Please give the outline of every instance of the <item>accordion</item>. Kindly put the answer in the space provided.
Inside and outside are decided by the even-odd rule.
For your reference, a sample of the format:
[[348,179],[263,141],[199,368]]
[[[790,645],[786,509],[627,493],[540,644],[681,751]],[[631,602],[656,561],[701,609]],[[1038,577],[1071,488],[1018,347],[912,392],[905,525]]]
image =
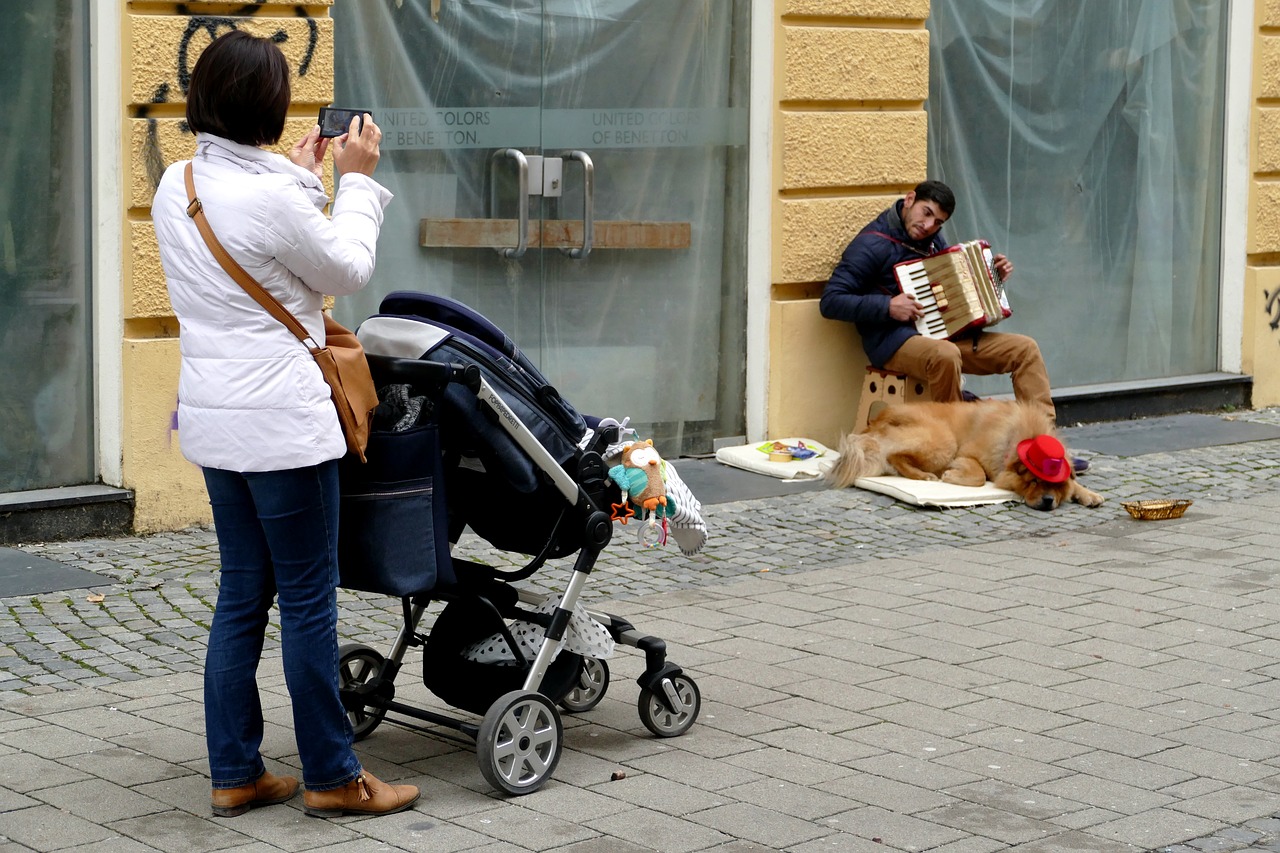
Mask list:
[[965,331],[995,325],[1012,314],[999,273],[995,270],[992,251],[987,241],[975,240],[958,244],[933,255],[899,263],[894,266],[895,277],[902,291],[911,295],[924,306],[924,314],[915,322],[920,335],[938,339],[951,338]]

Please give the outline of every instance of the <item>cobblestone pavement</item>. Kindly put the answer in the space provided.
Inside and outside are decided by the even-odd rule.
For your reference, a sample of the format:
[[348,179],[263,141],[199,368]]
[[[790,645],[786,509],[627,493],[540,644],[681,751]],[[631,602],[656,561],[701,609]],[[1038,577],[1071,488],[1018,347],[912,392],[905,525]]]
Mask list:
[[[699,722],[703,745],[682,754],[690,769],[671,768],[651,739],[620,747],[610,710],[602,724],[566,722],[610,742],[610,750],[575,747],[576,761],[626,761],[637,791],[623,802],[670,801],[659,780],[705,797],[693,836],[660,842],[591,813],[593,831],[580,836],[566,830],[538,843],[482,828],[474,799],[457,814],[431,813],[450,828],[468,826],[495,849],[933,850],[966,853],[1011,849],[1056,850],[1279,851],[1280,704],[1275,553],[1280,543],[1271,518],[1280,506],[1280,440],[1125,457],[1092,454],[1086,484],[1108,497],[1104,507],[1040,513],[1012,504],[939,511],[918,509],[861,490],[819,491],[704,507],[712,537],[702,555],[685,559],[674,548],[640,549],[624,528],[598,564],[583,600],[602,609],[656,620],[645,627],[673,642],[673,658],[699,672],[705,695],[725,703],[719,719]],[[309,849],[321,844],[270,836],[228,836],[195,845],[188,835],[222,827],[145,772],[154,800],[181,814],[190,832],[169,837],[123,805],[107,836],[40,834],[51,808],[81,814],[67,789],[113,775],[88,766],[76,747],[26,749],[19,735],[112,697],[142,716],[181,697],[181,714],[193,717],[174,763],[189,794],[202,786],[198,678],[216,593],[217,546],[210,529],[143,537],[25,545],[24,550],[102,575],[95,588],[0,600],[0,766],[40,767],[68,780],[48,789],[19,771],[0,770],[0,851],[71,849]],[[945,669],[972,660],[994,642],[977,636],[992,611],[992,587],[1011,558],[1030,556],[1059,568],[1108,561],[1107,590],[1074,569],[1042,581],[1042,600],[1044,642],[1079,665],[1106,658],[1117,671],[1081,693],[1115,708],[1116,720],[1082,711],[1064,736],[1057,661],[1038,661],[1017,650],[986,674],[1008,676],[1032,725],[1016,718],[996,683]],[[883,757],[909,753],[898,741],[916,721],[871,711],[886,690],[925,719],[924,731],[951,735],[975,689],[993,703],[991,737],[969,740],[990,749],[988,768],[957,761],[951,782],[917,803],[912,771],[889,767]],[[1184,607],[1206,610],[1186,617],[1214,635],[1237,632],[1190,662],[1141,632],[1158,619],[1139,616],[1158,580],[1143,565],[1172,559],[1221,567],[1230,577],[1201,584],[1187,567]],[[385,649],[401,625],[400,608],[385,597],[340,591],[342,638]],[[1195,718],[1228,745],[1173,738],[1165,748],[1187,754],[1167,765],[1147,760],[1170,727],[1153,721],[1156,693],[1169,701],[1182,685]],[[417,736],[411,757],[380,755],[391,769],[442,769],[445,779],[464,775],[449,740]],[[1152,496],[1190,498],[1197,503],[1182,521],[1148,525],[1129,520],[1118,503]],[[806,671],[842,696],[843,719],[830,720],[825,700],[783,663],[810,655],[819,638],[830,645]],[[362,821],[349,849],[415,849],[418,843],[380,835]],[[123,755],[146,738],[113,736],[108,729],[69,727]],[[804,601],[841,602],[842,633],[813,626],[817,606]],[[1027,758],[1041,750],[1024,778],[1006,778],[994,769],[1006,751]],[[1102,790],[1091,795],[1064,768],[1083,774],[1091,759],[1088,748],[1098,749]],[[738,825],[764,804],[778,807],[778,833]],[[514,566],[512,557],[467,538],[462,557]],[[529,586],[553,592],[570,571],[566,560],[543,569]],[[642,816],[688,830],[685,805],[673,803]],[[870,815],[914,841],[850,833]],[[1111,623],[1088,644],[1065,637],[1092,619]],[[875,775],[881,788],[874,791],[829,769],[833,749],[843,772]],[[1234,755],[1248,771],[1218,774],[1199,762]],[[880,736],[863,742],[836,735],[873,719]],[[285,722],[273,758],[297,767]],[[949,591],[948,596],[909,602],[901,585]],[[1242,420],[1280,425],[1280,408],[1234,415]],[[1167,809],[1114,805],[1145,790]],[[275,709],[288,708],[281,678],[267,675]],[[1034,751],[996,738],[1024,726]],[[1239,679],[1241,694],[1214,691],[1216,677]],[[576,781],[571,770],[564,789],[612,791]],[[1126,668],[1131,671],[1136,704],[1124,702]],[[278,658],[278,625],[272,625],[267,658]],[[744,736],[761,764],[742,761]],[[1033,825],[1045,821],[1057,827],[1049,841]],[[523,808],[518,821],[537,821],[537,811]],[[743,672],[739,659],[756,661],[759,671]],[[591,822],[570,808],[560,817]],[[972,789],[955,801],[950,787]],[[1170,827],[1138,825],[1167,818]]]

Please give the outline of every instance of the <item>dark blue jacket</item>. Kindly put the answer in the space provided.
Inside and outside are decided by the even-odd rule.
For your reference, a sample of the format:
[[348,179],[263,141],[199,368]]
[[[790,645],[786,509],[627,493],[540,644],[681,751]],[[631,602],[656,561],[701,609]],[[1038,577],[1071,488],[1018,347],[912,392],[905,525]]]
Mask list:
[[900,213],[903,201],[899,200],[858,233],[845,250],[824,289],[820,302],[820,313],[826,318],[853,322],[858,330],[869,361],[876,366],[883,366],[909,337],[918,333],[913,322],[898,322],[889,316],[889,301],[901,291],[893,275],[893,266],[898,263],[941,251],[949,245],[940,231],[927,241],[915,242],[910,240],[903,226]]

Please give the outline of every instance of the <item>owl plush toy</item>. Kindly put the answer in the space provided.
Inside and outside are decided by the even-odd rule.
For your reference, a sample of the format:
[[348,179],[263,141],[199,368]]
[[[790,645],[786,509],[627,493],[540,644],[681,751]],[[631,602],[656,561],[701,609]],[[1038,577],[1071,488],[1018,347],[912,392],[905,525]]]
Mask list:
[[622,502],[613,506],[613,517],[624,522],[635,514],[628,504],[635,504],[651,512],[660,506],[666,507],[667,501],[662,461],[651,440],[635,442],[622,450],[621,463],[609,469],[609,475],[619,487],[622,493]]

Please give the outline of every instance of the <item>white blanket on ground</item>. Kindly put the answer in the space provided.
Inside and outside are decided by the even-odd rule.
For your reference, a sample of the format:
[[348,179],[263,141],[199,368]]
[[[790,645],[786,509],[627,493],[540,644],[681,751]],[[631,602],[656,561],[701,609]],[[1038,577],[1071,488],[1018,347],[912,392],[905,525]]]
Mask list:
[[806,480],[820,477],[823,469],[833,463],[840,455],[816,441],[805,438],[783,438],[776,441],[787,446],[795,446],[802,442],[806,447],[817,451],[817,455],[808,459],[783,462],[770,462],[769,454],[759,450],[760,443],[723,448],[716,450],[716,459],[720,463],[752,472],[787,480]]
[[1017,501],[1021,498],[1014,492],[997,488],[993,483],[987,482],[981,487],[962,486],[938,481],[915,480],[897,476],[860,477],[853,486],[888,495],[898,500],[917,506],[957,507]]

